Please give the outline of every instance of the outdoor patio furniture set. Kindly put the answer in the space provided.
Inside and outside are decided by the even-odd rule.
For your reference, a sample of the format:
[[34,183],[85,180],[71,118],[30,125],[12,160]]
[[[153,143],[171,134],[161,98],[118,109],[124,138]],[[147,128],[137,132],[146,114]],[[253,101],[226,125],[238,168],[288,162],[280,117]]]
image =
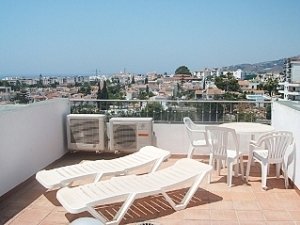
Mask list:
[[[86,161],[78,164],[47,170],[41,170],[36,175],[36,179],[45,187],[50,190],[57,189],[56,197],[63,207],[70,213],[79,213],[87,211],[99,221],[99,224],[119,224],[126,213],[135,200],[144,197],[161,194],[175,211],[185,209],[204,178],[208,176],[209,183],[210,181],[210,174],[214,166],[214,162],[217,161],[217,169],[219,174],[221,165],[226,164],[227,168],[227,182],[228,186],[232,186],[233,167],[235,163],[235,176],[239,173],[239,164],[241,168],[241,177],[244,177],[243,155],[240,150],[239,139],[235,129],[221,126],[208,126],[204,127],[194,124],[190,118],[183,118],[190,141],[187,157],[177,160],[173,165],[159,170],[160,164],[170,156],[170,152],[153,146],[147,146],[134,153],[121,157],[109,160]],[[286,150],[293,142],[293,138],[291,132],[279,131],[272,131],[263,136],[257,141],[251,140],[246,175],[247,182],[249,174],[252,160],[260,162],[262,166],[262,187],[266,189],[266,178],[269,164],[277,164],[277,176],[279,176],[280,168],[282,168],[284,173],[286,187],[288,186],[287,167],[284,163],[283,156]],[[122,205],[115,215],[112,220],[108,220],[105,216],[94,208],[100,205],[109,204],[122,201]],[[192,158],[194,150],[203,148],[209,149],[210,154],[209,165]],[[183,187],[189,188],[180,202],[175,202],[168,194],[169,191],[176,190]],[[93,178],[94,182],[92,183],[71,187],[72,182],[86,178]],[[149,167],[149,172],[141,175],[132,174],[138,169],[143,167]],[[73,220],[72,224],[80,224]],[[103,178],[112,176],[112,178],[105,179]]]

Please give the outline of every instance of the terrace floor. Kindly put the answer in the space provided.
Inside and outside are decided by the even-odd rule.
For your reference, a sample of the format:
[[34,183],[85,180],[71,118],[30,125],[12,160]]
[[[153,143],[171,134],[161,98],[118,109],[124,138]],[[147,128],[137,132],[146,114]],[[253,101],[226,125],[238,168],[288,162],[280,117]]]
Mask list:
[[[275,179],[275,168],[270,167],[270,175],[267,182],[269,189],[265,191],[261,189],[260,176],[260,168],[257,163],[251,170],[249,183],[247,185],[239,176],[233,179],[234,186],[230,188],[226,186],[226,170],[222,170],[220,177],[215,171],[212,176],[212,183],[203,182],[186,209],[176,212],[165,202],[161,196],[154,196],[147,198],[137,200],[127,213],[121,224],[140,224],[144,221],[150,221],[154,224],[169,225],[183,224],[188,225],[199,225],[203,224],[214,225],[220,224],[241,225],[251,224],[252,225],[261,225],[265,224],[272,225],[300,225],[300,194],[299,190],[295,188],[285,189],[283,178]],[[90,213],[85,213],[74,215],[66,212],[55,198],[56,191],[51,191],[47,192],[33,177],[7,194],[5,198],[0,199],[0,224],[45,225],[57,225],[68,224],[77,218],[85,216],[91,217]],[[50,168],[77,163],[83,160],[90,160],[102,157],[104,156],[84,153],[77,153],[75,154],[68,154],[48,167]],[[99,210],[109,217],[119,204],[100,206]],[[180,189],[172,193],[173,198],[180,198],[186,189]],[[162,167],[172,164],[179,158],[176,156],[163,163]],[[75,185],[89,182],[86,180],[75,184]],[[105,155],[104,157],[111,157],[111,155]],[[196,160],[208,160],[199,158]]]

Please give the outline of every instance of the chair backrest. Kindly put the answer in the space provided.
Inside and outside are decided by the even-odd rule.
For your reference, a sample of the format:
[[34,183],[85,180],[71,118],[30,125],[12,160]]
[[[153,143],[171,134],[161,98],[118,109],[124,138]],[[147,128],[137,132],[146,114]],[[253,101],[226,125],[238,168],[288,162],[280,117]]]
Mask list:
[[187,128],[191,130],[195,130],[199,129],[199,126],[194,123],[189,117],[185,117],[184,116],[183,121],[186,127]]
[[238,155],[239,149],[239,144],[238,139],[236,133],[234,129],[216,126],[207,126],[205,127],[207,132],[209,143],[210,141],[211,149],[212,153],[217,156],[222,156],[226,157],[227,155],[227,150],[230,149],[235,148],[232,150],[236,150]]
[[207,140],[205,132],[205,128],[197,125],[188,117],[184,117],[183,120],[189,139],[192,145],[193,145],[195,141],[202,140],[208,141]]
[[264,135],[260,137],[256,145],[261,146],[268,150],[268,156],[269,160],[271,160],[282,159],[287,149],[293,142],[293,136],[292,132],[284,131],[275,131]]

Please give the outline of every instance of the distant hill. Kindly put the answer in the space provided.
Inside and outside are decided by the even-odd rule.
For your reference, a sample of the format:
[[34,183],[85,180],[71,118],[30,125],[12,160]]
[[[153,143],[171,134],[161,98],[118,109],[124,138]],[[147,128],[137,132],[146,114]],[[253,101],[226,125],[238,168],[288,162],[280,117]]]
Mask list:
[[[263,62],[252,64],[242,64],[234,65],[221,68],[224,70],[236,70],[240,69],[247,73],[279,73],[283,72],[283,68],[285,60],[285,58],[281,59],[271,61]],[[292,56],[295,57],[300,57],[300,55],[298,56]]]

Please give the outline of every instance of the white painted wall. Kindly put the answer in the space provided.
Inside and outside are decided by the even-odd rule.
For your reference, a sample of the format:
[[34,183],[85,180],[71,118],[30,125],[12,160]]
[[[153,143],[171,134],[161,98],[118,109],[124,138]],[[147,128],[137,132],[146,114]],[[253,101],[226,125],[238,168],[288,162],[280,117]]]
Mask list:
[[[178,154],[182,155],[187,154],[189,146],[189,141],[188,136],[186,132],[184,124],[157,124],[155,123],[153,128],[155,133],[156,139],[156,146],[163,149],[168,150],[173,154]],[[210,150],[206,149],[208,150],[198,151],[194,151],[194,155],[208,154]]]
[[[299,189],[300,187],[300,153],[299,155],[300,138],[299,140],[300,132],[300,104],[296,102],[288,102],[287,106],[284,102],[273,102],[272,113],[272,126],[277,130],[284,130],[293,132],[295,142],[295,146],[288,151],[286,157],[289,157],[289,169],[288,173],[290,178]],[[293,105],[295,107],[289,107]]]
[[0,192],[1,196],[30,177],[38,171],[62,156],[66,151],[65,118],[68,113],[69,115],[70,108],[68,99],[56,99],[43,102],[31,104],[22,107],[10,108],[10,110],[0,111]]
[[185,128],[183,124],[157,124],[155,123],[153,128],[156,138],[156,146],[163,149],[168,150],[173,154],[186,154],[189,146],[189,143],[188,138],[185,132]]

